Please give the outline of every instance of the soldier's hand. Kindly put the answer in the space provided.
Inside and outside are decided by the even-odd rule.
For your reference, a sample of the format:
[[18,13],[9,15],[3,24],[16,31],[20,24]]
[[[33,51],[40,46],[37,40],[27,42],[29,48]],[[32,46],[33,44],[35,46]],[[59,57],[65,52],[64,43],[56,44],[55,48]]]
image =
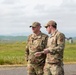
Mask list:
[[48,49],[44,49],[44,54],[50,53],[49,52],[49,50]]
[[35,55],[35,57],[41,56],[41,52],[37,52],[33,55]]

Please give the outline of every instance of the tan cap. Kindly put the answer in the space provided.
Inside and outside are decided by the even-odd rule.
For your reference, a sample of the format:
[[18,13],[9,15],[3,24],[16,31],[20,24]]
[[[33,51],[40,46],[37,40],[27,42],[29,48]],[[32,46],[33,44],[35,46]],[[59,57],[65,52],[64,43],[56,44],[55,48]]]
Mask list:
[[38,22],[34,22],[30,27],[33,27],[40,26],[42,25]]
[[52,20],[48,22],[44,27],[46,28],[51,25],[53,26],[57,26],[57,23],[54,21]]

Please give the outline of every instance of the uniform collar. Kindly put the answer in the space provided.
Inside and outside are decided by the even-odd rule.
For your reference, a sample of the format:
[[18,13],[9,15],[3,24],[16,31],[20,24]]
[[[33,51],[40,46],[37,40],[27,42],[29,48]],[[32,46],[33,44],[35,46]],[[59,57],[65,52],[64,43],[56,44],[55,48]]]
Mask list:
[[32,34],[32,38],[35,39],[41,38],[42,32],[40,30],[40,32],[37,36],[36,34]]
[[59,30],[55,30],[55,32],[51,34],[52,38],[58,31]]

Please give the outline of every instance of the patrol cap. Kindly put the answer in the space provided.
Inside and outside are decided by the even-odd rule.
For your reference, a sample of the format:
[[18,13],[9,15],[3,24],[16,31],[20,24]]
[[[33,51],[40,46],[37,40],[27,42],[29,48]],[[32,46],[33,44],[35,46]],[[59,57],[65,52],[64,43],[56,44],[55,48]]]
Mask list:
[[52,20],[48,22],[44,27],[46,28],[51,25],[55,27],[57,26],[57,23],[54,21]]
[[38,22],[34,22],[30,27],[33,27],[40,26],[42,25]]

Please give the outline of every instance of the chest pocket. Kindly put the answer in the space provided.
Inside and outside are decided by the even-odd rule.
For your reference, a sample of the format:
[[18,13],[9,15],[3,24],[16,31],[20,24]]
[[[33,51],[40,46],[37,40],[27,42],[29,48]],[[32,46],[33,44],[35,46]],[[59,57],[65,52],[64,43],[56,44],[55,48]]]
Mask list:
[[41,47],[42,40],[40,39],[32,39],[31,41],[30,39],[29,46],[30,50],[35,51],[36,51],[40,48],[38,47]]
[[42,51],[44,48],[44,41],[42,39],[38,39],[34,41],[34,45],[37,49],[38,51]]
[[42,41],[41,39],[37,39],[33,41],[33,45],[36,47],[40,46]]
[[48,39],[48,43],[47,46],[50,47],[56,47],[57,45],[57,38],[55,37],[51,37]]

